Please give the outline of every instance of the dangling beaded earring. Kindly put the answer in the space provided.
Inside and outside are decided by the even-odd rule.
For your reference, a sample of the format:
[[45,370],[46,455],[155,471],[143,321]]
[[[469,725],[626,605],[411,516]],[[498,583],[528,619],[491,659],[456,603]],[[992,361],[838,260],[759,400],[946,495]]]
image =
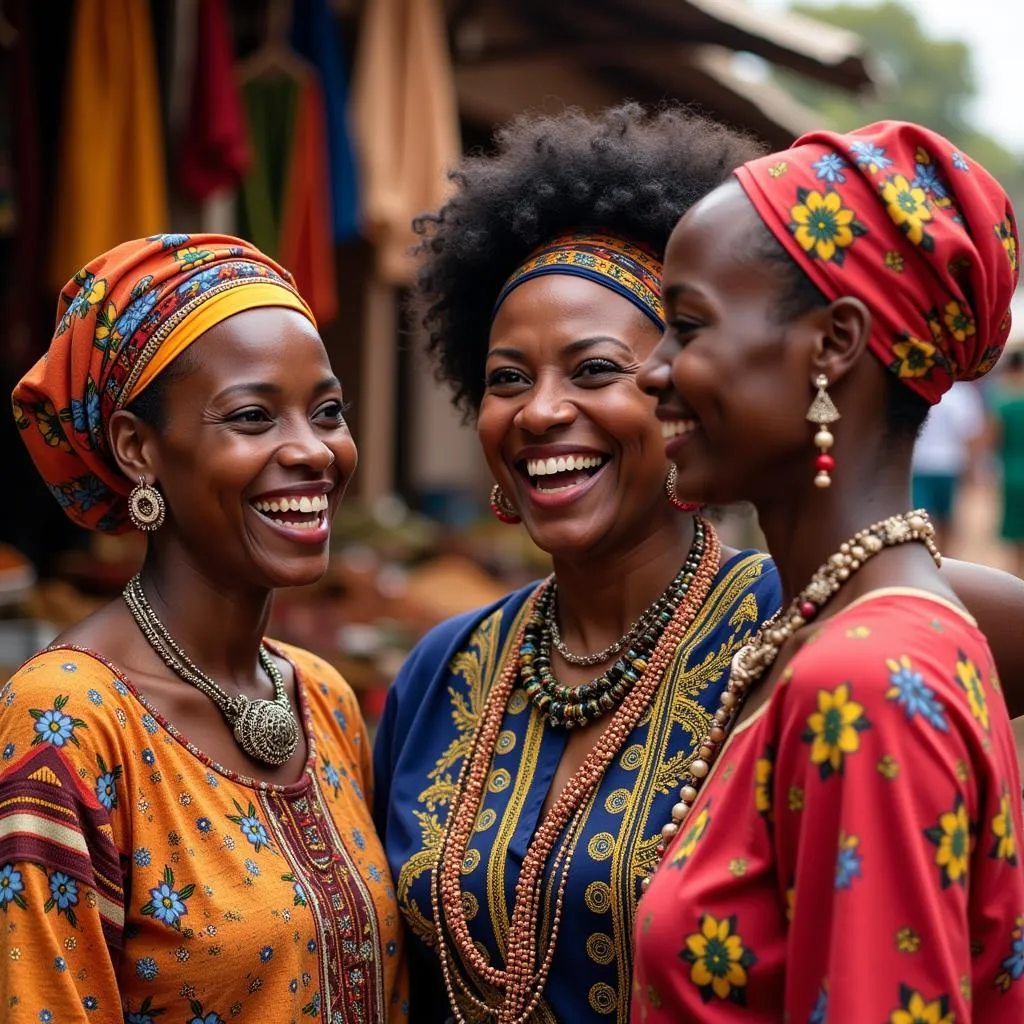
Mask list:
[[830,382],[825,374],[819,374],[814,381],[818,391],[806,415],[807,420],[817,425],[819,429],[814,436],[814,442],[819,451],[815,464],[817,472],[814,481],[818,488],[828,488],[831,484],[831,474],[835,467],[835,458],[828,453],[834,443],[834,437],[827,425],[840,419],[840,414],[827,391]]
[[160,491],[154,486],[148,483],[144,476],[140,476],[139,481],[132,490],[129,496],[129,517],[135,528],[145,532],[154,532],[164,524],[166,513],[166,503]]
[[674,508],[681,512],[693,512],[702,508],[704,504],[684,501],[680,499],[676,490],[676,485],[678,473],[677,466],[673,463],[671,466],[666,479],[665,488],[668,499]]
[[503,523],[510,524],[516,524],[521,522],[521,518],[517,511],[496,482],[490,491],[489,504],[492,511],[496,518]]

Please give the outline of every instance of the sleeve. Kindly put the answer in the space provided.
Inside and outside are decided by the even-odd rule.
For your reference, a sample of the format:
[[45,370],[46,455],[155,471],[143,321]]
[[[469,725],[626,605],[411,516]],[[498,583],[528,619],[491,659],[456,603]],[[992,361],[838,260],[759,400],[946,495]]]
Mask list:
[[[870,1021],[970,1021],[990,1018],[972,1015],[971,981],[979,972],[977,935],[972,930],[971,903],[983,905],[987,921],[1011,921],[1021,910],[1021,880],[1014,849],[991,842],[1001,810],[1008,835],[1019,829],[1019,800],[1006,806],[1001,780],[1016,776],[1015,766],[997,763],[1007,744],[992,744],[987,693],[994,691],[985,650],[973,661],[952,640],[956,623],[900,625],[890,609],[890,621],[836,632],[798,653],[776,713],[776,759],[773,774],[774,838],[783,906],[789,919],[785,1002],[788,1020],[854,1024]],[[983,878],[989,889],[969,896]]]
[[98,689],[87,688],[88,664],[66,654],[62,662],[45,655],[43,663],[21,670],[0,693],[0,1000],[7,1024],[121,1018],[116,972],[123,943],[124,896],[121,860],[114,838],[123,831],[118,808],[125,788],[117,732],[88,694],[104,700]]

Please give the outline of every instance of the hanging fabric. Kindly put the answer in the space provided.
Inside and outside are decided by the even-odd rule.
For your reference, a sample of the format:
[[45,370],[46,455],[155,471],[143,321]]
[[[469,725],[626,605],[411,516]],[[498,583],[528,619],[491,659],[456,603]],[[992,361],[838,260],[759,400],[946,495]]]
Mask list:
[[50,259],[50,285],[57,291],[90,258],[123,241],[164,231],[168,228],[163,132],[149,5],[135,0],[77,0],[71,38]]
[[415,264],[409,250],[415,242],[410,220],[419,213],[439,207],[446,193],[446,171],[458,161],[461,149],[454,78],[445,30],[443,8],[437,0],[376,0],[366,5],[353,77],[352,110],[361,163],[361,195],[364,230],[377,246],[378,270],[384,280],[397,286],[411,282]]

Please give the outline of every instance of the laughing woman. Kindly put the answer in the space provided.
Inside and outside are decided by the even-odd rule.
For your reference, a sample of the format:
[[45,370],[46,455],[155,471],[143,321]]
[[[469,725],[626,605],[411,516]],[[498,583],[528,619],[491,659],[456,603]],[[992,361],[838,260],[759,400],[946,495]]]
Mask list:
[[882,123],[848,135],[815,132],[788,151],[751,162],[683,218],[669,242],[663,283],[668,330],[638,379],[658,398],[662,421],[687,427],[666,446],[687,493],[712,501],[754,502],[783,586],[784,607],[739,654],[704,743],[709,755],[691,763],[664,833],[672,842],[638,910],[633,1014],[636,1022],[811,1022],[815,1024],[1008,1022],[1024,1020],[1024,883],[1020,787],[1007,711],[987,640],[939,571],[927,516],[908,509],[913,441],[929,407],[956,381],[977,378],[994,366],[1009,332],[1009,302],[1017,281],[1018,238],[1010,202],[987,172],[938,135],[913,125]]
[[332,669],[304,651],[262,640],[275,588],[314,583],[326,570],[331,520],[356,465],[356,451],[343,416],[342,394],[308,308],[281,267],[236,238],[177,235],[126,243],[92,261],[63,289],[51,348],[14,391],[14,410],[23,439],[55,498],[78,524],[102,531],[145,530],[149,544],[143,568],[123,594],[28,662],[0,691],[0,994],[5,1022],[123,1019],[128,1022],[308,1019],[349,1024],[405,1019],[405,980],[399,921],[386,863],[366,806],[371,784],[370,751],[354,695]]

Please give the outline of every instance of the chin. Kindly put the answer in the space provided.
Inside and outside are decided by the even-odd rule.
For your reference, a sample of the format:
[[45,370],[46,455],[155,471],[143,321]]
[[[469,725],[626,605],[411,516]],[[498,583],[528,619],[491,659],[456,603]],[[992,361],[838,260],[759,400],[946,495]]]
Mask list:
[[589,523],[576,523],[564,520],[558,523],[534,524],[524,523],[528,534],[535,545],[553,558],[571,559],[586,554],[607,535],[608,529],[600,529]]
[[319,582],[326,573],[329,565],[329,552],[325,550],[322,554],[311,554],[301,558],[283,559],[276,559],[272,562],[253,565],[254,577],[261,580],[271,590],[310,586]]

